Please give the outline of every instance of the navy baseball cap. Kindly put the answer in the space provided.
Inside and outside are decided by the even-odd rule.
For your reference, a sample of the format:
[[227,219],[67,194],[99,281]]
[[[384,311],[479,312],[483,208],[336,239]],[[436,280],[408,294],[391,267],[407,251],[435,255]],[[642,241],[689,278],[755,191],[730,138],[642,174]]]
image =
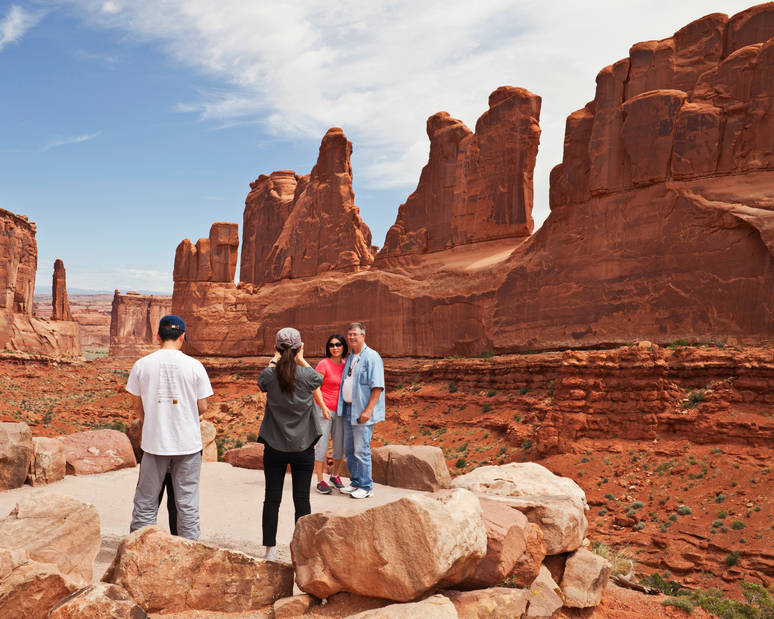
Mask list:
[[184,320],[178,316],[174,315],[167,315],[162,317],[159,324],[159,329],[164,328],[178,329],[185,333],[186,328]]

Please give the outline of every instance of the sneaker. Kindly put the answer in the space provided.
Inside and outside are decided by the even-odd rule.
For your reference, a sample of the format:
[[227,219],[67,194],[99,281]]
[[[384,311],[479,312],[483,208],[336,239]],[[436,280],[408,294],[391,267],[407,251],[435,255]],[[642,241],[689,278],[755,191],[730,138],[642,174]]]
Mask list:
[[341,481],[341,480],[340,476],[330,476],[329,480],[331,485],[340,490],[345,487],[344,486],[344,485]]
[[333,491],[331,487],[324,481],[322,481],[317,484],[316,488],[317,492],[321,493],[322,494],[331,494]]
[[351,498],[360,499],[368,498],[373,496],[374,494],[372,490],[368,491],[359,487],[356,491],[350,494]]
[[276,552],[276,547],[265,547],[265,552],[264,559],[267,560],[272,561],[276,561],[277,551]]
[[339,491],[342,493],[351,494],[355,492],[358,488],[354,486],[350,485],[345,487],[339,488]]

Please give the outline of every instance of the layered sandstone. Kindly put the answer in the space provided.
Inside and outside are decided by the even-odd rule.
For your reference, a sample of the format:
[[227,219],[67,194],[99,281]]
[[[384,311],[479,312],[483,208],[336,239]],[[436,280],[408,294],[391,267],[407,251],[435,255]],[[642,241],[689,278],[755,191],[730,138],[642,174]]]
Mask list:
[[172,299],[168,297],[145,296],[131,291],[123,295],[116,289],[113,300],[110,327],[110,356],[141,356],[155,351],[159,347],[155,339],[160,319],[171,312]]
[[312,276],[331,270],[350,272],[357,271],[372,264],[374,250],[371,246],[371,232],[360,217],[358,208],[354,203],[351,160],[352,146],[340,128],[331,128],[322,139],[317,162],[309,175],[299,176],[288,170],[260,176],[251,186],[251,191],[246,200],[240,281],[256,286],[281,280]]
[[54,269],[52,285],[52,313],[51,320],[74,321],[73,316],[71,311],[66,288],[66,273],[63,261],[57,258],[54,265]]
[[[386,356],[442,356],[529,350],[609,346],[640,340],[664,343],[678,339],[697,341],[768,337],[774,326],[774,261],[774,117],[770,111],[774,88],[774,6],[761,5],[730,18],[716,13],[692,22],[666,40],[637,43],[628,57],[600,71],[595,99],[568,118],[563,161],[551,174],[551,213],[541,229],[530,237],[531,170],[537,145],[539,100],[524,89],[498,88],[474,134],[446,114],[430,118],[431,157],[416,191],[403,206],[375,264],[360,263],[357,272],[343,273],[322,264],[315,230],[314,203],[302,178],[266,177],[256,195],[272,194],[267,184],[296,182],[294,200],[305,194],[307,208],[293,207],[269,255],[263,283],[281,280],[280,285],[256,287],[259,278],[238,288],[230,284],[176,283],[175,310],[194,324],[198,338],[188,346],[193,354],[238,356],[270,353],[276,330],[290,324],[300,329],[308,348],[321,348],[330,333],[342,332],[353,319],[367,324],[369,344]],[[275,206],[287,200],[287,186],[265,203]],[[273,221],[267,206],[265,227],[279,226],[280,210]],[[501,211],[514,216],[499,221]]]
[[200,238],[195,245],[188,238],[181,242],[176,251],[173,277],[175,282],[233,282],[236,270],[237,252],[239,244],[238,229],[237,225],[223,222],[217,222],[212,225],[208,238]]
[[533,175],[540,134],[539,121],[541,98],[524,89],[503,86],[489,96],[489,110],[477,120],[475,133],[445,112],[440,112],[427,119],[427,133],[431,143],[429,161],[422,171],[417,189],[400,208],[396,222],[387,233],[384,246],[378,254],[379,259],[403,255],[441,251],[458,245],[501,238],[528,236],[533,232]]
[[0,348],[17,351],[74,355],[81,355],[77,322],[49,322],[33,318],[33,296],[37,263],[36,226],[25,217],[0,209]]

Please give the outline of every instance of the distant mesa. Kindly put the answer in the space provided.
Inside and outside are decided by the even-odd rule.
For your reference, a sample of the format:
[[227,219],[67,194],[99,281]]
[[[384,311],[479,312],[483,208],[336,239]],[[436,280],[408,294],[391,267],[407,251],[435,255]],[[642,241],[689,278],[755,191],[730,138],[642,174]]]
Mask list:
[[110,322],[109,355],[120,357],[137,357],[145,355],[158,349],[158,344],[155,337],[158,330],[158,325],[162,317],[170,313],[172,302],[171,297],[141,295],[131,290],[124,295],[116,288],[113,299]]

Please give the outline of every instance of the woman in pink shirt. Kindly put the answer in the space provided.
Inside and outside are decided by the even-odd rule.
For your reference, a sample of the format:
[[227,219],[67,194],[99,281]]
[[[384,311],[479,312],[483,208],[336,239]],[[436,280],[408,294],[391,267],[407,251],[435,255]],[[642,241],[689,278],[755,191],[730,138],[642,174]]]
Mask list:
[[[321,398],[315,392],[315,399],[320,408],[317,413],[328,411],[331,419],[325,419],[322,414],[318,414],[322,435],[315,447],[315,471],[318,481],[316,488],[321,494],[332,494],[332,486],[338,489],[344,488],[339,475],[344,456],[343,441],[343,422],[337,411],[339,392],[345,360],[349,352],[346,340],[343,336],[336,334],[329,337],[325,349],[326,357],[319,362],[315,369],[323,378],[323,383],[319,390]],[[323,478],[323,463],[326,459],[329,437],[332,441],[333,473],[329,478],[330,484],[325,482]]]

